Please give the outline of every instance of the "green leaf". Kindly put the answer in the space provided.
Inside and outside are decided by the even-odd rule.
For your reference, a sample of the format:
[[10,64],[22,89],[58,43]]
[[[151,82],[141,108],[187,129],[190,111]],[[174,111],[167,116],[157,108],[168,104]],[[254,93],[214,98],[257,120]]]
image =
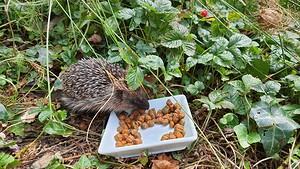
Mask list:
[[40,113],[38,117],[39,121],[43,123],[44,122],[51,117],[52,114],[50,110],[49,109],[45,109],[47,110],[44,110]]
[[138,0],[137,3],[144,8],[154,12],[157,13],[178,13],[178,10],[172,6],[171,1],[167,0],[155,0],[154,2],[151,0]]
[[250,145],[247,140],[247,135],[248,135],[246,126],[244,124],[240,124],[238,125],[233,128],[237,136],[238,140],[240,144],[243,148],[248,148]]
[[136,12],[135,14],[135,10],[127,8],[122,8],[124,9],[119,10],[117,14],[117,16],[119,19],[123,19],[126,20],[131,18],[135,16]]
[[296,129],[300,127],[300,125],[293,120],[285,116],[285,113],[277,106],[270,106],[268,103],[264,102],[256,102],[258,103],[254,103],[251,109],[250,113],[250,117],[254,120],[255,120],[257,125],[259,128],[259,133],[262,139],[262,143],[267,155],[271,156],[279,152],[282,147],[286,144],[294,131]]
[[44,127],[44,131],[49,134],[52,135],[50,134],[66,135],[70,135],[74,132],[68,128],[65,124],[64,126],[64,123],[55,121],[49,121]]
[[58,111],[54,113],[55,118],[56,117],[61,121],[65,120],[67,117],[67,111],[65,110],[58,110]]
[[247,36],[243,34],[234,34],[234,35],[230,37],[228,45],[230,47],[234,46],[237,47],[251,47],[251,44],[252,40]]
[[294,91],[296,91],[296,92],[300,91],[300,78],[299,78],[295,80],[294,83]]
[[238,125],[239,124],[239,120],[237,116],[238,115],[236,115],[232,113],[225,113],[227,114],[223,115],[223,117],[219,120],[222,125],[221,124],[222,128],[233,128],[233,127]]
[[82,155],[78,162],[74,165],[74,169],[78,169],[89,168],[91,167],[91,162],[90,161],[85,154],[83,155]]
[[154,55],[148,55],[145,57],[139,58],[139,63],[142,65],[139,65],[148,69],[157,70],[160,68],[163,70],[165,70],[164,63],[162,59],[158,56]]
[[6,77],[6,76],[2,74],[0,76],[0,86],[4,86],[6,83],[6,79],[5,81]]
[[246,91],[248,91],[254,87],[255,86],[261,83],[262,83],[260,79],[256,78],[251,75],[247,74],[249,75],[244,75],[242,78],[242,80],[246,88]]
[[166,33],[166,34],[160,37],[161,39],[161,45],[162,45],[169,48],[176,48],[182,46],[184,42],[183,39],[182,35],[176,31],[173,30]]
[[227,67],[229,68],[233,63],[234,55],[233,57],[232,53],[228,51],[224,51],[224,52],[219,54],[214,57],[213,61],[217,64],[223,67]]
[[281,87],[280,83],[279,83],[275,81],[268,81],[264,84],[261,83],[253,87],[252,89],[258,92],[271,95],[271,96],[275,96],[279,91]]
[[249,144],[251,144],[256,143],[261,141],[261,139],[260,135],[256,132],[250,132],[247,136],[247,140]]
[[137,66],[138,67],[133,67],[133,68],[129,70],[126,76],[126,80],[128,85],[129,85],[130,89],[133,90],[137,89],[143,82],[144,78],[144,74],[141,68]]
[[260,79],[264,79],[269,73],[270,67],[270,65],[269,61],[267,61],[260,59],[253,59],[253,60],[250,65],[250,61],[247,65],[246,68],[247,73],[252,75],[255,76],[259,77]]
[[291,116],[295,115],[299,115],[300,113],[300,105],[292,104],[294,105],[285,105],[279,108],[281,109],[285,112]]
[[105,163],[100,162],[98,158],[96,157],[98,156],[93,155],[89,155],[88,158],[91,164],[91,166],[94,166],[98,168],[96,169],[106,169],[111,167],[111,164]]
[[2,121],[2,123],[6,123],[8,119],[8,113],[6,109],[3,104],[0,103],[0,121]]
[[191,56],[195,55],[196,47],[196,42],[195,44],[194,40],[188,40],[190,41],[186,41],[183,46],[184,53],[189,56]]
[[19,123],[15,125],[12,125],[9,129],[9,131],[13,133],[18,136],[24,136],[24,123]]
[[114,32],[116,32],[119,26],[119,25],[116,19],[112,16],[106,19],[105,20],[103,24],[104,30],[106,35],[110,36],[114,35]]
[[219,37],[219,38],[212,39],[216,42],[211,46],[210,52],[216,55],[223,53],[227,47],[228,43],[229,43],[227,39],[223,37]]
[[62,163],[61,165],[58,159],[55,159],[50,162],[52,163],[45,168],[48,169],[65,169],[66,168]]
[[205,87],[203,83],[204,82],[198,81],[197,81],[193,84],[191,84],[187,86],[186,90],[192,94],[192,95],[196,95],[204,89],[205,89]]
[[145,44],[144,41],[140,40],[136,43],[137,52],[136,50],[136,52],[140,57],[144,57],[147,55],[145,54],[155,53],[156,51],[156,49],[148,44]]
[[8,154],[2,153],[0,153],[0,168],[3,169],[1,168],[6,169],[13,168],[19,165],[20,163],[19,161],[14,158],[14,157]]

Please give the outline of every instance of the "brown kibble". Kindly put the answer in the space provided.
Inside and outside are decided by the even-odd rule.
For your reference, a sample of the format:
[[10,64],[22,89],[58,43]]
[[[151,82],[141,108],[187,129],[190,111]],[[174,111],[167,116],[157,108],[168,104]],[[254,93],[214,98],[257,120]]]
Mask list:
[[114,137],[115,141],[122,141],[123,136],[121,135],[123,134],[117,133]]
[[169,138],[169,134],[165,134],[161,137],[161,141],[168,140]]
[[146,110],[140,109],[139,110],[140,114],[145,114],[146,112]]
[[182,134],[184,131],[184,126],[180,124],[176,124],[174,127],[174,130],[177,131],[181,132]]
[[166,114],[162,117],[165,119],[169,119],[170,115],[171,114]]
[[175,125],[173,121],[170,121],[170,127],[173,128],[174,128],[174,124]]
[[148,121],[152,119],[151,116],[150,117],[147,113],[145,116],[145,121]]
[[124,120],[126,124],[127,123],[131,123],[132,120],[127,116],[126,116]]
[[169,108],[168,107],[164,107],[162,110],[163,115],[164,114],[168,114],[169,112]]
[[140,112],[140,111],[136,109],[134,109],[133,111],[132,109],[132,114],[135,116],[141,113]]
[[132,127],[132,123],[130,122],[131,123],[126,123],[126,125],[130,130]]
[[135,120],[132,124],[132,128],[138,130],[138,127],[141,125],[136,121]]
[[127,143],[132,143],[134,139],[135,139],[133,135],[129,135],[126,140]]
[[171,100],[169,98],[166,103],[168,106],[172,105],[173,104]]
[[162,110],[159,110],[156,115],[156,118],[164,116],[163,115]]
[[143,124],[142,122],[141,128],[144,129],[148,128],[148,125],[145,121]]
[[148,121],[147,122],[147,123],[149,127],[153,127],[155,124],[154,120],[150,120]]
[[121,141],[117,141],[115,145],[117,147],[123,147],[124,145]]
[[137,117],[136,120],[142,122],[146,121],[145,120],[145,116],[143,115],[141,115]]
[[140,132],[138,132],[132,135],[136,138],[141,138],[141,136]]
[[119,126],[117,129],[118,132],[120,133],[124,130],[126,129],[122,126]]
[[179,120],[178,124],[182,125],[183,127],[185,123],[185,122],[184,118],[183,118]]
[[174,123],[178,123],[179,119],[178,115],[176,114],[174,114],[173,118],[172,116],[172,120]]
[[138,138],[136,139],[134,139],[133,142],[134,145],[141,144],[143,143],[142,139]]
[[185,114],[186,113],[180,111],[177,113],[179,118],[180,119],[184,118]]
[[118,117],[119,120],[121,121],[125,119],[125,115],[124,114],[120,114]]
[[174,136],[175,134],[176,138],[183,138],[183,134],[182,133],[178,131],[174,131]]
[[133,120],[135,116],[134,114],[130,114],[129,117],[132,121]]
[[162,123],[164,126],[168,125],[169,121],[168,119],[162,119]]
[[176,137],[173,132],[170,132],[169,135],[169,139],[176,139]]
[[122,134],[128,134],[129,136],[130,132],[128,129],[124,129],[122,132]]
[[179,103],[175,103],[174,107],[175,105],[175,111],[176,109],[180,110],[181,109],[181,105],[180,107]]
[[121,143],[124,145],[127,143],[126,140],[122,140]]
[[156,120],[156,124],[162,124],[163,118],[162,117],[158,117]]

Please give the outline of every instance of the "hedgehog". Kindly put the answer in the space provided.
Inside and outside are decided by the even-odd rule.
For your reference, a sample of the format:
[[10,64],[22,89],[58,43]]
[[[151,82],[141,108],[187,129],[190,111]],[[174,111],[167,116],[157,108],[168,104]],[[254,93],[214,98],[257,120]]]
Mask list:
[[144,89],[141,87],[135,90],[131,90],[127,84],[125,78],[126,74],[126,70],[119,65],[109,63],[103,59],[91,58],[89,59],[83,59],[73,64],[66,70],[62,73],[61,78],[63,89],[63,95],[61,99],[63,106],[73,112],[113,112],[111,111],[120,112],[132,109],[141,109],[145,110],[149,109],[149,104],[147,95]]

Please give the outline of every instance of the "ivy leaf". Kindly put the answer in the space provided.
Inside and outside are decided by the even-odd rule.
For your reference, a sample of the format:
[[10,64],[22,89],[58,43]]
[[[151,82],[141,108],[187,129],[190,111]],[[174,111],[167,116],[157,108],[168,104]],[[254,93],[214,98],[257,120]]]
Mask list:
[[63,135],[71,135],[73,133],[72,130],[71,130],[64,125],[64,123],[55,121],[49,121],[44,127],[44,131],[49,134],[52,135],[52,134]]
[[264,102],[258,102],[254,103],[250,111],[250,117],[254,120],[255,120],[257,125],[259,128],[259,133],[262,139],[262,143],[264,148],[267,155],[271,156],[279,152],[282,147],[287,143],[292,134],[294,130],[300,127],[300,125],[293,120],[285,116],[285,114],[281,108],[280,110],[278,106],[270,106],[268,103]]
[[0,86],[4,86],[6,83],[6,79],[5,81],[6,77],[6,76],[2,74],[0,76]]
[[249,144],[251,144],[256,143],[261,141],[261,139],[260,135],[256,132],[250,132],[247,136],[247,140]]
[[203,83],[204,82],[198,81],[196,81],[195,84],[191,84],[187,86],[186,90],[192,94],[192,95],[196,95],[205,88],[205,87]]
[[158,70],[160,68],[163,70],[165,70],[164,64],[162,59],[158,56],[154,55],[148,55],[145,57],[139,58],[139,61],[142,67],[144,67],[148,69]]
[[258,92],[268,94],[274,96],[278,93],[281,87],[280,83],[279,83],[275,81],[268,81],[264,84],[261,83],[253,87],[252,89]]
[[[225,99],[230,101],[230,102],[234,104],[235,108],[235,113],[242,115],[244,115],[251,109],[248,106],[247,102],[249,102],[251,103],[251,101],[249,98],[248,101],[246,101],[244,97],[240,96],[240,92],[236,89],[238,88],[231,85],[226,85],[223,90],[228,92],[228,93]],[[240,80],[239,83],[240,81],[242,85],[242,83]],[[244,89],[239,89],[242,90]],[[237,82],[236,80],[235,82]]]
[[250,145],[247,140],[247,135],[248,135],[246,126],[244,124],[240,124],[238,125],[233,128],[237,136],[238,140],[240,144],[243,148],[248,148]]
[[21,163],[17,160],[12,156],[8,154],[2,153],[0,153],[0,168],[13,168],[19,165]]
[[0,103],[0,121],[2,121],[2,123],[6,123],[8,119],[8,113],[6,109],[3,104]]
[[9,128],[9,131],[13,133],[18,136],[24,136],[24,123],[21,123],[14,125]]
[[291,116],[298,115],[300,114],[300,105],[292,104],[294,105],[285,105],[279,108],[281,109],[285,112]]
[[90,168],[91,166],[91,162],[90,161],[85,154],[83,155],[82,155],[78,162],[75,164],[74,169],[75,169]]
[[222,128],[232,128],[239,124],[239,120],[237,116],[238,115],[236,115],[232,113],[226,113],[219,121],[222,125],[221,124]]
[[135,10],[127,8],[122,8],[124,9],[119,10],[117,14],[117,16],[119,19],[123,19],[126,20],[131,18],[135,16],[136,12],[135,14]]
[[144,74],[141,68],[137,66],[129,70],[126,76],[126,80],[128,85],[129,85],[130,89],[133,90],[137,89],[143,82],[144,78]]

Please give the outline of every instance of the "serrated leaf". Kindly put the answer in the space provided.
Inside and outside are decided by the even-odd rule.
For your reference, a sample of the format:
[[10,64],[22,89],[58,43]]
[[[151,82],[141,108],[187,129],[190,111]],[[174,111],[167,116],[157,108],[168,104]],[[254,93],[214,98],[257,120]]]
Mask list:
[[229,68],[233,63],[233,59],[234,57],[231,52],[227,51],[224,51],[224,52],[217,55],[213,58],[213,61],[217,64],[223,67],[227,67]]
[[74,169],[75,169],[90,168],[91,166],[91,162],[90,161],[85,154],[83,155],[82,155],[78,162],[74,165]]
[[67,116],[67,111],[65,110],[58,110],[58,111],[54,113],[55,118],[56,117],[61,121],[65,120]]
[[131,18],[135,16],[136,12],[135,14],[135,10],[127,8],[124,8],[122,9],[117,12],[117,16],[119,19],[123,19],[126,20]]
[[40,122],[43,122],[50,118],[52,113],[51,112],[49,109],[45,109],[47,110],[43,110],[39,115],[38,118]]
[[278,152],[287,142],[291,136],[294,130],[300,127],[300,125],[293,120],[285,116],[285,114],[282,110],[277,107],[279,106],[270,106],[268,103],[264,102],[256,102],[258,103],[254,103],[252,107],[250,112],[250,116],[256,123],[259,128],[259,133],[262,139],[262,143],[265,150],[268,155],[271,156]]
[[261,83],[262,83],[260,79],[256,78],[251,75],[247,74],[249,75],[244,75],[242,78],[242,80],[246,88],[246,91],[248,91],[254,87],[255,86]]
[[196,48],[196,44],[193,40],[191,41],[185,42],[183,46],[184,53],[189,56],[191,56],[195,55]]
[[247,140],[247,129],[245,125],[244,124],[240,124],[238,125],[233,128],[237,136],[238,140],[240,144],[243,148],[248,148],[250,145]]
[[220,38],[212,39],[216,42],[211,46],[210,52],[216,55],[223,53],[227,47],[228,43],[229,43],[227,39],[223,37],[218,37]]
[[162,45],[169,48],[176,48],[182,46],[184,42],[183,39],[183,37],[176,31],[172,30],[172,31],[167,32],[165,35],[161,36],[161,45]]
[[44,127],[44,131],[49,134],[51,135],[52,134],[63,135],[65,136],[70,135],[74,132],[72,130],[68,128],[61,122],[53,121],[49,121]]
[[130,89],[133,90],[137,89],[143,82],[144,78],[144,74],[141,68],[137,66],[138,67],[135,67],[129,70],[126,76],[126,80],[128,85],[129,85]]
[[172,6],[171,1],[167,0],[155,0],[154,2],[151,0],[138,0],[137,3],[146,9],[148,9],[156,13],[178,13],[178,10]]
[[159,56],[153,55],[146,55],[148,56],[139,58],[139,61],[141,65],[139,65],[148,69],[157,70],[160,68],[163,70],[165,70],[163,61]]
[[295,115],[299,115],[300,113],[300,105],[292,104],[294,105],[285,105],[279,108],[281,109],[287,113],[288,114]]
[[186,90],[192,94],[192,95],[196,95],[200,92],[205,88],[204,83],[200,81],[197,81],[193,84],[189,84],[191,85],[187,86]]
[[234,46],[237,47],[251,47],[251,44],[252,40],[247,36],[243,34],[234,34],[234,35],[230,37],[228,45],[230,47]]
[[8,113],[4,105],[0,103],[0,121],[2,121],[2,123],[6,123],[8,119]]
[[293,88],[295,92],[296,90],[296,92],[300,91],[300,78],[299,78],[295,80],[294,83],[294,88]]

